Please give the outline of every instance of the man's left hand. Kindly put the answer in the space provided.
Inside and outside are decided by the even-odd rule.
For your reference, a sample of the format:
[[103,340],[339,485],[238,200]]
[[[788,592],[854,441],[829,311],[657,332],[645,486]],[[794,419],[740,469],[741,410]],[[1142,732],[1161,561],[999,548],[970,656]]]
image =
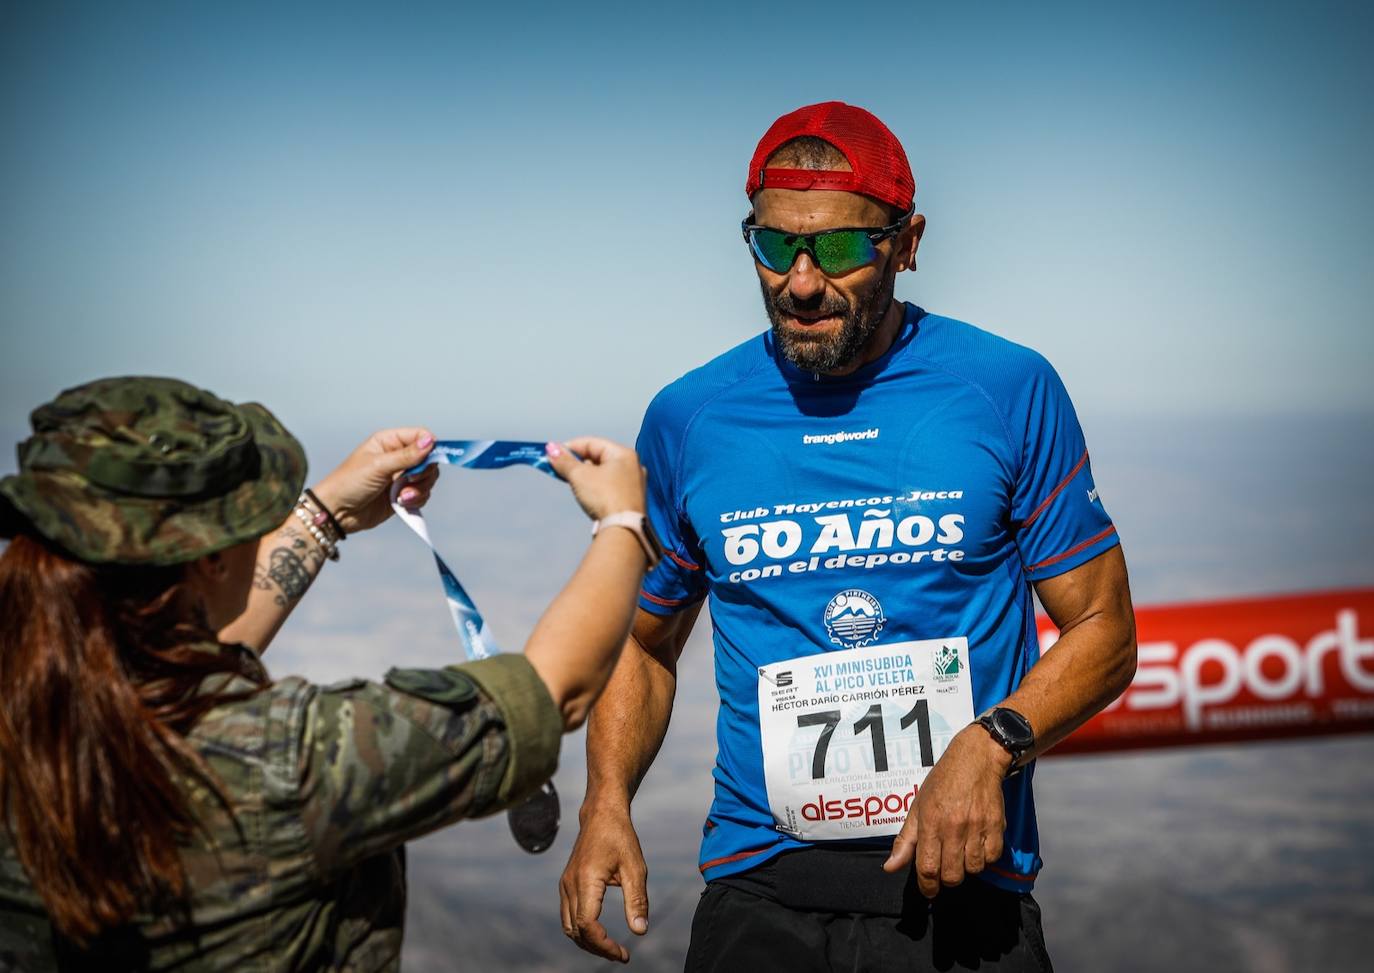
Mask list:
[[1012,757],[976,722],[958,733],[927,776],[883,866],[885,871],[896,872],[915,863],[918,887],[927,898],[934,898],[941,886],[959,885],[967,874],[977,874],[1001,856],[1006,821],[1002,785]]

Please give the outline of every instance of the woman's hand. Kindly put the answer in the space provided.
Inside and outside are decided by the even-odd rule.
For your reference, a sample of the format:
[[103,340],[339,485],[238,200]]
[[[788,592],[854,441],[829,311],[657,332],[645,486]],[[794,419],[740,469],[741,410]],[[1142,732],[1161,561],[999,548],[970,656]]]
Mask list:
[[[392,513],[389,494],[392,483],[408,469],[422,462],[433,447],[434,437],[424,427],[384,429],[369,437],[333,471],[314,487],[314,491],[348,534],[370,529],[384,522]],[[439,472],[438,466],[431,466],[409,481],[399,493],[399,503],[408,508],[420,508],[428,499]]]
[[[610,675],[628,637],[648,559],[639,539],[626,530],[601,531],[588,548],[575,573],[542,616],[526,644],[525,656],[543,681],[562,716],[566,733],[581,725]],[[576,499],[588,515],[598,520],[622,511],[645,513],[645,475],[635,451],[601,438],[583,437],[560,444],[545,444],[551,467],[569,483]]]
[[634,450],[600,437],[579,437],[564,444],[548,443],[545,448],[552,467],[571,486],[575,499],[590,518],[598,520],[608,515],[623,511],[645,512],[645,473]]

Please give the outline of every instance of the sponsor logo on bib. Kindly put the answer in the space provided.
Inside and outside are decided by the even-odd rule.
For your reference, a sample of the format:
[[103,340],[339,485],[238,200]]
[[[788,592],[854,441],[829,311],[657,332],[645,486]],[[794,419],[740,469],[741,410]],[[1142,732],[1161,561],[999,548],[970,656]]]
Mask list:
[[846,648],[857,648],[875,641],[886,621],[881,605],[876,598],[867,592],[859,589],[846,589],[833,597],[824,610],[824,623],[831,642]]
[[937,681],[946,682],[958,679],[961,669],[959,655],[956,648],[945,644],[935,651],[933,658],[933,676]]

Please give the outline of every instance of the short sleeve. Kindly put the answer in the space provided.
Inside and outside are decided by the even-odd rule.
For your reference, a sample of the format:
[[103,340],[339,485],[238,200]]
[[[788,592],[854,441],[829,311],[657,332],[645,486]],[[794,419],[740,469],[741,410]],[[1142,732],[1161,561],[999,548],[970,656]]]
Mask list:
[[1019,469],[1014,489],[1012,516],[1024,571],[1030,580],[1036,581],[1062,574],[1084,563],[1119,543],[1115,528],[1104,507],[1094,483],[1085,440],[1074,409],[1064,385],[1049,363],[1036,356],[1035,365],[1022,389],[1020,421],[1014,420],[1011,427],[1024,429]]
[[360,680],[315,690],[303,712],[299,753],[300,806],[307,837],[322,870],[343,868],[461,819],[488,815],[519,801],[553,775],[563,726],[558,711],[539,677],[522,655],[510,654],[443,669],[391,669],[383,684]]
[[656,615],[671,615],[705,598],[706,588],[700,544],[685,515],[678,490],[681,447],[689,416],[682,415],[666,393],[659,393],[647,411],[635,446],[647,471],[647,513],[665,550],[665,556],[646,577],[639,598],[640,607]]

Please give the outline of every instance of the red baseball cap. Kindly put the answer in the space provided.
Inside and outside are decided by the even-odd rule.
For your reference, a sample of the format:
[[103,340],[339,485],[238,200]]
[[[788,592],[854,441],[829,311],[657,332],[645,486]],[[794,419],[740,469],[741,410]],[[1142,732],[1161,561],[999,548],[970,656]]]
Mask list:
[[[906,212],[914,202],[915,183],[907,157],[900,142],[878,118],[861,108],[835,101],[802,107],[777,119],[759,142],[749,166],[746,193],[750,198],[761,188],[781,188],[801,190],[835,190],[864,194]],[[813,170],[765,167],[765,161],[784,143],[801,136],[813,136],[830,143],[846,157],[853,171]]]

